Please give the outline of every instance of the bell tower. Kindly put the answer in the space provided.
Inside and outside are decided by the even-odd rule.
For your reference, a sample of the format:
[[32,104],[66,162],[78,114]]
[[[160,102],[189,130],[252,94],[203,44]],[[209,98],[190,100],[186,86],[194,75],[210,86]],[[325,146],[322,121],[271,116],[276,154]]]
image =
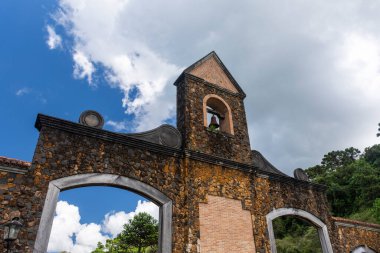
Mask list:
[[217,156],[237,162],[249,164],[252,164],[252,158],[248,132],[244,105],[243,101],[246,95],[214,51],[207,55],[187,68],[183,72],[174,83],[177,87],[177,127],[182,135],[184,148],[193,151]]

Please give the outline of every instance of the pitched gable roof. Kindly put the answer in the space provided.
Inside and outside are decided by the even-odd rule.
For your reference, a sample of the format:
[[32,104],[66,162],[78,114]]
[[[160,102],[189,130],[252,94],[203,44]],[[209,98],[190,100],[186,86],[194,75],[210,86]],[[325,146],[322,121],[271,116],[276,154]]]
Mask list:
[[196,62],[184,70],[181,76],[185,73],[190,74],[205,80],[206,81],[234,93],[239,93],[245,97],[245,93],[244,92],[220,59],[214,51],[212,51],[207,55]]

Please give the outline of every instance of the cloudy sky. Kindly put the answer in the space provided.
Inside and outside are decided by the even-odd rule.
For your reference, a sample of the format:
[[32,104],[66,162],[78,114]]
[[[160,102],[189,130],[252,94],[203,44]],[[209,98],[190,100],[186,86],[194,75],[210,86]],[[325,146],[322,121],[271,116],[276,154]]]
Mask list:
[[87,187],[65,191],[61,193],[57,205],[48,247],[48,252],[52,253],[64,251],[74,253],[88,253],[95,249],[99,242],[105,243],[106,240],[117,236],[123,229],[123,224],[127,223],[131,219],[138,213],[145,212],[151,215],[158,221],[159,215],[159,211],[158,206],[136,194],[131,193],[125,190],[108,187]]
[[5,0],[0,5],[0,78],[1,92],[0,96],[1,130],[0,155],[31,160],[38,135],[33,126],[37,112],[76,121],[83,110],[92,109],[99,111],[106,119],[106,130],[129,132],[151,129],[164,122],[175,125],[175,88],[172,83],[182,70],[214,49],[248,96],[245,101],[252,148],[258,150],[277,167],[290,175],[296,167],[306,168],[319,163],[324,153],[352,146],[362,149],[379,142],[376,138],[377,124],[380,119],[380,2],[374,0],[270,1],[248,0],[234,1],[212,0],[149,1],[144,0],[68,0],[49,1]]
[[[81,111],[92,108],[100,111],[106,118],[108,129],[118,131],[138,131],[150,129],[164,122],[175,124],[175,88],[172,83],[182,70],[211,51],[216,51],[247,94],[246,104],[252,148],[259,150],[276,166],[290,175],[295,167],[307,167],[318,163],[326,152],[352,146],[362,149],[376,143],[377,124],[380,120],[380,20],[379,15],[380,5],[378,1],[243,1],[196,1],[96,0],[61,0],[36,3],[4,1],[0,24],[5,38],[2,42],[1,77],[2,92],[1,111],[7,118],[2,126],[7,136],[0,147],[5,155],[31,160],[37,134],[32,125],[37,112],[76,121]],[[21,152],[15,143],[26,144],[26,149]]]

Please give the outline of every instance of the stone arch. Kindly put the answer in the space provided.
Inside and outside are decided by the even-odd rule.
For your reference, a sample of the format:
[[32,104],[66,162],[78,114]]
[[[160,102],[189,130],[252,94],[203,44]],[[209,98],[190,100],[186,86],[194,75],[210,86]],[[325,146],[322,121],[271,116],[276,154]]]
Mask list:
[[110,174],[92,173],[90,174],[83,174],[66,177],[54,180],[49,183],[48,190],[45,201],[35,243],[33,253],[45,253],[47,250],[48,243],[52,226],[55,210],[59,194],[62,191],[82,187],[100,185],[118,187],[138,193],[148,198],[154,202],[159,206],[159,253],[171,252],[172,248],[172,228],[171,224],[172,220],[172,201],[162,193],[151,186],[137,180],[118,175]]
[[271,251],[273,253],[277,253],[275,238],[273,229],[273,225],[272,221],[277,218],[281,216],[293,215],[307,220],[317,227],[323,253],[333,253],[332,247],[328,233],[327,227],[322,221],[312,214],[300,209],[288,208],[280,208],[278,209],[274,209],[273,211],[266,215],[267,227],[269,236]]
[[234,133],[232,117],[231,109],[229,105],[219,96],[214,94],[209,94],[204,97],[203,102],[203,106],[204,126],[208,128],[207,115],[207,107],[209,106],[218,111],[224,118],[225,119],[220,122],[220,128],[222,132],[228,133],[233,135]]

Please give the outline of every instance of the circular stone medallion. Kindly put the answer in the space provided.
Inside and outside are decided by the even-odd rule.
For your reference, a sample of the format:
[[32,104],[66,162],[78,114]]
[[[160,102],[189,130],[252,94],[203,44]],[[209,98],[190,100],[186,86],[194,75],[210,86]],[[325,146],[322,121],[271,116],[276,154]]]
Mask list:
[[92,110],[88,110],[83,112],[82,112],[79,119],[79,123],[83,125],[84,125],[101,129],[102,128],[104,124],[104,120],[102,116],[97,112]]

